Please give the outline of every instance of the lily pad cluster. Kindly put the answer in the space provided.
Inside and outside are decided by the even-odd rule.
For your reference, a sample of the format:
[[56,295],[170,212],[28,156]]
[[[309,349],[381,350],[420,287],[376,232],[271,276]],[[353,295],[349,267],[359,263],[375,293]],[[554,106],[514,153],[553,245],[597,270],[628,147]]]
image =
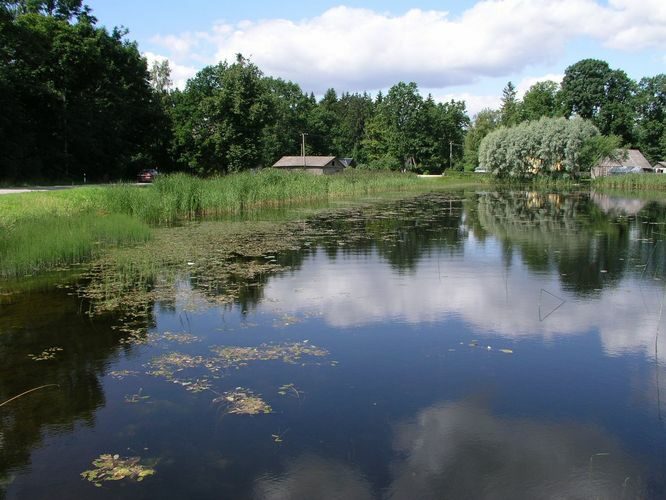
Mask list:
[[108,481],[112,481],[127,480],[140,482],[145,478],[156,473],[155,469],[140,464],[141,457],[120,457],[119,455],[103,454],[92,462],[95,468],[82,472],[81,476],[92,483],[97,487],[101,487],[103,482]]

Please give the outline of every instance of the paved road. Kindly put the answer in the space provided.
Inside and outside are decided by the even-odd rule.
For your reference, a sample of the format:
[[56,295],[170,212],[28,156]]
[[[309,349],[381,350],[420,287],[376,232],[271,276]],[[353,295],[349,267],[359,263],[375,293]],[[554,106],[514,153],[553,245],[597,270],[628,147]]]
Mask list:
[[[108,185],[100,184],[88,184],[84,185],[80,185],[44,186],[35,186],[28,188],[10,188],[0,189],[0,195],[15,194],[19,193],[51,191],[71,189],[83,187],[102,187]],[[142,183],[136,183],[133,185],[141,186],[145,186],[150,184]]]

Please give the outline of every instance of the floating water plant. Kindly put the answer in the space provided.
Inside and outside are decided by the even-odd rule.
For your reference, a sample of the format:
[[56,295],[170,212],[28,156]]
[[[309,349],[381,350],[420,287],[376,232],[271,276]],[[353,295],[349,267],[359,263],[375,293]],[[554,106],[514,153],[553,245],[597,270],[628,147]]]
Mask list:
[[272,408],[259,397],[250,390],[238,387],[235,390],[226,392],[219,397],[214,399],[212,403],[223,404],[227,408],[226,412],[232,414],[252,415],[272,413]]
[[134,403],[147,402],[147,400],[151,398],[150,397],[142,394],[142,389],[140,389],[138,393],[130,395],[126,395],[125,398],[125,402],[128,403]]
[[127,480],[141,482],[144,478],[157,473],[154,469],[140,464],[140,457],[120,457],[119,455],[103,454],[92,462],[95,467],[94,469],[83,471],[81,476],[92,483],[97,487],[101,487],[103,482],[108,481],[117,481],[127,479]]
[[63,348],[59,347],[51,347],[44,350],[38,354],[28,354],[28,358],[32,359],[34,361],[45,361],[55,359],[57,353],[63,351]]
[[308,341],[280,344],[262,344],[257,347],[248,347],[214,346],[210,349],[216,354],[226,367],[239,366],[243,366],[251,361],[259,361],[280,360],[286,363],[295,363],[305,356],[320,357],[326,356],[330,353],[324,349],[308,343]]
[[127,377],[133,376],[137,376],[141,373],[137,371],[127,370],[117,370],[109,372],[109,375],[113,378],[118,380],[122,380]]
[[154,342],[158,342],[162,341],[181,344],[190,344],[200,342],[200,338],[188,333],[176,333],[167,331],[162,333],[157,333],[149,335],[149,341]]
[[293,383],[288,383],[290,384],[285,384],[279,387],[278,394],[284,396],[291,395],[291,396],[299,398],[303,391],[297,389]]

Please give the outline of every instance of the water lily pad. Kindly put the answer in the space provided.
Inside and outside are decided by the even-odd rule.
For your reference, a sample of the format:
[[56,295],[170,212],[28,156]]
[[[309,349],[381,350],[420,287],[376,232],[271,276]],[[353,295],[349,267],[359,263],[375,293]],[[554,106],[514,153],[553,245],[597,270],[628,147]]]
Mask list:
[[141,457],[121,457],[117,454],[113,455],[109,454],[103,454],[92,462],[95,467],[94,469],[83,471],[81,476],[98,487],[101,487],[103,482],[125,480],[140,482],[145,478],[156,473],[155,469],[140,464]]

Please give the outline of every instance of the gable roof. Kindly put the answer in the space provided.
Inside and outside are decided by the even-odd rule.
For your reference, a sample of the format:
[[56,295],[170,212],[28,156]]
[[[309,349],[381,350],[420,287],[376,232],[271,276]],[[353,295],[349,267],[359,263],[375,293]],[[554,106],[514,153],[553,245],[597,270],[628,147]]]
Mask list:
[[323,167],[337,158],[334,156],[284,156],[274,164],[273,167]]
[[597,166],[606,168],[615,167],[637,167],[641,169],[652,169],[652,167],[648,161],[638,149],[630,149],[626,150],[626,158],[622,159],[621,149],[615,152],[621,159],[616,159],[609,157],[602,159]]
[[666,168],[666,160],[658,162],[654,165],[654,168]]

